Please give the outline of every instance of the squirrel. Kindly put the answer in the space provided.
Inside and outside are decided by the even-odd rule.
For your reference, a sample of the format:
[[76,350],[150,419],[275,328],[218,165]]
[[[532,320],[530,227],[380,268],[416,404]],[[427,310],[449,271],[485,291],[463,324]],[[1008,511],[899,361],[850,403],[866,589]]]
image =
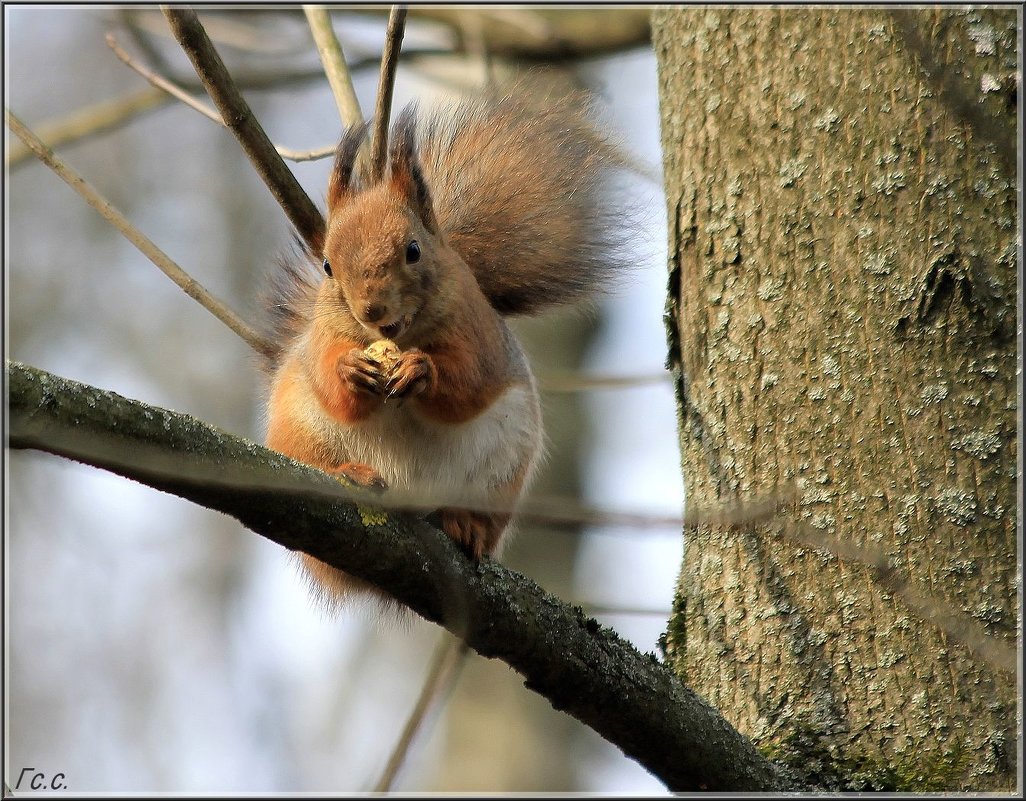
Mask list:
[[[628,163],[621,149],[592,122],[593,100],[583,93],[553,97],[522,82],[507,90],[490,90],[422,114],[413,102],[394,119],[386,175],[374,182],[357,173],[357,157],[369,124],[349,126],[338,143],[327,189],[327,221],[323,240],[302,248],[302,258],[280,259],[267,299],[271,342],[266,442],[269,448],[369,489],[395,488],[425,497],[483,499],[489,512],[443,505],[436,514],[441,528],[476,560],[496,554],[516,504],[529,483],[543,449],[541,411],[535,379],[523,350],[504,317],[535,314],[552,307],[584,304],[626,267],[624,213],[611,200],[611,177]],[[370,586],[307,555],[300,556],[315,587],[330,602]]]

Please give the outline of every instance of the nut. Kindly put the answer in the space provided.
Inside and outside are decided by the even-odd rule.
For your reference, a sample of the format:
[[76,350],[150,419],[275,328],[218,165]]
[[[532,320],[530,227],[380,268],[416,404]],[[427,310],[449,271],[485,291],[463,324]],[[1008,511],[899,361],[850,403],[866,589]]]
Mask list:
[[375,342],[365,348],[364,352],[367,356],[380,364],[386,373],[390,373],[394,368],[399,360],[401,352],[398,346],[391,340],[383,339]]

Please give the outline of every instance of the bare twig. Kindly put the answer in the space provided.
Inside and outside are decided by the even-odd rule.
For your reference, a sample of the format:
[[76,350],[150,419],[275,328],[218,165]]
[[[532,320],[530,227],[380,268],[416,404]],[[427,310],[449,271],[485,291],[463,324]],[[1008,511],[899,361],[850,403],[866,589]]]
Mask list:
[[254,349],[262,353],[270,352],[270,345],[223,303],[214,297],[165,254],[80,176],[70,168],[49,149],[10,110],[4,109],[7,125],[31,150],[42,161],[67,183],[160,269],[189,295],[241,337]]
[[397,63],[404,33],[407,10],[405,6],[396,5],[391,8],[381,62],[381,67],[375,113],[374,130],[371,149],[372,181],[379,181],[384,174],[387,150],[387,136]]
[[[794,502],[796,496],[793,486],[785,485],[768,495],[712,509],[692,510],[683,515],[661,515],[616,511],[583,505],[571,498],[561,497],[528,497],[515,511],[516,519],[521,523],[550,527],[611,526],[639,529],[650,528],[669,528],[678,530],[708,526],[742,526],[765,522],[774,518],[782,507]],[[498,512],[488,504],[472,503],[475,511]],[[447,502],[443,505],[461,506],[459,502]]]
[[304,151],[288,149],[283,146],[276,146],[277,152],[285,159],[296,163],[323,159],[334,155],[336,151],[336,145],[327,145],[311,150]]
[[[122,97],[104,101],[79,109],[59,119],[38,125],[38,136],[52,148],[112,130],[129,121],[141,113],[158,108],[167,103],[170,99],[162,92],[147,88]],[[15,166],[33,156],[31,149],[19,143],[12,143],[5,162],[9,168]]]
[[448,632],[443,632],[420,694],[383,772],[374,788],[374,792],[388,792],[392,790],[395,780],[407,757],[415,737],[423,726],[429,711],[448,697],[455,685],[469,650],[467,643],[454,639]]
[[120,60],[156,87],[162,90],[221,126],[227,127],[219,113],[208,105],[194,98],[187,92],[180,88],[169,80],[147,68],[133,59],[118,43],[113,33],[108,33],[106,37],[106,43]]
[[[147,80],[154,86],[169,94],[222,127],[229,128],[218,111],[194,97],[171,81],[156,73],[134,60],[118,43],[113,34],[108,34],[106,40],[108,45],[121,61]],[[276,151],[282,158],[297,162],[321,159],[333,155],[336,146],[332,145],[309,151],[297,151],[278,145],[274,145]]]
[[673,612],[670,608],[640,607],[632,607],[582,602],[577,602],[588,615],[629,616],[655,617],[667,620]]
[[335,99],[343,128],[359,124],[364,120],[342,49],[332,26],[330,13],[324,6],[304,5],[303,9],[308,21],[328,81]]
[[[153,37],[142,29],[139,23],[140,13],[145,13],[136,8],[119,8],[116,15],[119,28],[123,30],[151,65],[157,70],[168,71],[169,67],[165,54],[161,48],[155,45]],[[166,27],[160,19],[163,29],[163,37],[167,38]]]
[[235,84],[194,12],[188,8],[173,8],[164,6],[163,10],[178,41],[191,60],[201,80],[229,128],[239,141],[251,162],[280,205],[300,236],[314,252],[319,250],[325,226],[322,215],[284,163]]
[[[245,20],[238,8],[223,7],[223,14],[214,8],[209,8],[209,14],[205,12],[206,19],[205,28],[211,40],[217,44],[234,50],[266,56],[282,56],[301,52],[306,43],[295,36],[291,42],[283,36],[282,25],[277,25],[271,30]],[[136,27],[149,33],[168,38],[167,26],[155,10],[145,11],[140,10],[136,18]],[[252,6],[248,17],[255,19]]]
[[574,371],[546,371],[537,374],[540,390],[544,392],[559,393],[568,393],[585,391],[622,389],[653,385],[670,385],[671,377],[669,373],[654,373],[646,375],[589,375]]

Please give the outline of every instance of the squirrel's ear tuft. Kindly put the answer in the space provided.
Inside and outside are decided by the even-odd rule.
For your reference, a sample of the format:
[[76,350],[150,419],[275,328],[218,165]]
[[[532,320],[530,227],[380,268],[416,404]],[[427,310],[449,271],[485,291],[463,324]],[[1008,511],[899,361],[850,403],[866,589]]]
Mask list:
[[405,198],[409,206],[414,209],[428,230],[437,233],[438,226],[434,213],[430,194],[416,152],[416,105],[411,103],[400,113],[392,127],[390,161],[390,182],[393,188]]
[[327,196],[328,212],[345,205],[355,194],[354,168],[361,146],[365,140],[369,122],[364,122],[349,127],[345,130],[335,151],[335,160],[329,180]]

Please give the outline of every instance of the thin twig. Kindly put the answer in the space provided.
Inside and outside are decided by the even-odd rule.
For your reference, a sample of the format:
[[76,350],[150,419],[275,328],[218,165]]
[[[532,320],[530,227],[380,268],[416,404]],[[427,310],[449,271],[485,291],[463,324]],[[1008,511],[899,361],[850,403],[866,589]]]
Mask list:
[[[145,32],[139,23],[140,9],[121,8],[115,13],[120,28],[124,30],[126,34],[154,68],[158,70],[168,71],[169,67],[166,56],[162,49],[156,46],[150,33]],[[160,21],[163,28],[163,37],[167,39],[167,33],[163,18]]]
[[588,375],[573,371],[546,371],[536,374],[540,391],[554,393],[568,393],[584,391],[624,389],[652,385],[670,385],[670,373],[655,373],[644,375],[627,375],[619,376],[594,374]]
[[[771,494],[706,510],[692,510],[683,515],[660,515],[615,511],[586,506],[569,498],[555,497],[527,497],[514,513],[519,522],[545,526],[611,526],[637,528],[670,528],[678,530],[709,526],[743,526],[767,522],[777,515],[781,507],[794,502],[797,496],[793,485],[785,484]],[[481,511],[495,511],[487,504],[472,504]]]
[[156,87],[171,95],[194,110],[223,127],[227,127],[220,114],[210,106],[194,98],[188,93],[167,79],[134,60],[118,43],[113,33],[107,33],[106,38],[106,43],[120,60]]
[[260,353],[270,352],[270,344],[225,305],[212,295],[165,254],[80,176],[69,167],[41,142],[37,136],[9,110],[5,108],[5,116],[8,127],[31,149],[34,154],[78,193],[188,295],[198,302]]
[[[45,122],[38,126],[38,136],[50,147],[54,148],[67,143],[110,131],[129,121],[141,113],[161,107],[170,100],[164,93],[147,88],[125,96],[89,105],[56,120]],[[32,150],[18,143],[12,143],[5,161],[9,169],[32,157]]]
[[466,14],[459,17],[458,25],[461,32],[464,46],[468,56],[468,61],[476,62],[481,74],[481,83],[485,86],[492,86],[495,82],[494,66],[484,29],[484,20],[483,15],[475,14]]
[[331,21],[330,12],[323,6],[303,5],[304,11],[338,109],[342,126],[347,127],[360,124],[363,120],[363,116],[341,45],[336,36]]
[[[222,13],[215,7],[205,11],[206,20],[205,29],[213,43],[237,51],[246,52],[264,56],[284,56],[301,53],[307,44],[298,37],[293,37],[294,41],[286,41],[280,25],[271,30],[243,21],[244,17],[239,13],[239,9],[233,9],[229,7],[221,9]],[[141,11],[137,17],[137,27],[148,32],[169,39],[167,27],[154,8],[148,12]]]
[[[120,46],[112,33],[108,33],[106,39],[108,45],[120,60],[156,87],[169,94],[222,127],[229,128],[216,109],[194,98],[186,91],[171,81],[156,73],[136,61]],[[297,162],[315,160],[331,156],[335,151],[335,146],[331,145],[308,151],[298,151],[274,144],[275,149],[282,158]]]
[[397,63],[404,33],[407,8],[402,5],[396,5],[391,8],[382,56],[371,151],[372,181],[379,181],[384,174],[387,152],[387,136]]
[[408,755],[414,739],[422,727],[432,707],[446,699],[454,687],[469,650],[467,643],[455,639],[447,632],[443,632],[420,694],[386,766],[375,787],[373,792],[389,792]]
[[276,150],[282,158],[296,163],[323,159],[333,156],[337,150],[337,145],[327,145],[316,149],[303,151],[290,149],[283,146],[276,146]]
[[322,215],[285,164],[240,92],[206,33],[195,12],[188,8],[174,8],[163,6],[162,10],[167,18],[176,38],[192,62],[202,82],[229,128],[239,141],[254,167],[277,201],[302,239],[315,252],[319,250],[325,226]]
[[586,614],[593,615],[626,616],[633,616],[654,617],[668,619],[672,613],[671,608],[637,607],[631,607],[603,604],[595,604],[577,601],[576,605],[580,605]]

